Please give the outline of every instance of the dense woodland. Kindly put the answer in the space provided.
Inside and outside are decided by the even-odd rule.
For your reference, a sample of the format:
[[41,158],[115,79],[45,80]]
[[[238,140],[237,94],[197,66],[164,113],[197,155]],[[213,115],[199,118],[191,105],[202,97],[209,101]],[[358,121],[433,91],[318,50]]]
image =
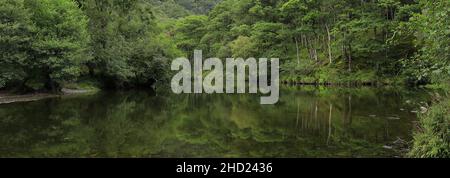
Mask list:
[[175,37],[178,47],[189,54],[195,49],[202,49],[207,51],[209,55],[222,58],[230,56],[237,57],[278,57],[283,61],[282,77],[285,82],[320,83],[336,83],[348,82],[369,83],[376,82],[422,84],[430,83],[433,79],[433,73],[449,75],[448,65],[449,59],[449,33],[448,29],[449,1],[409,1],[387,0],[370,1],[350,0],[321,0],[311,1],[289,0],[227,0],[220,4],[206,16],[190,16],[179,20],[175,27]]
[[449,75],[449,24],[448,19],[450,2],[446,0],[431,1],[395,0],[320,0],[312,1],[290,0],[226,0],[222,2],[215,0],[129,0],[125,1],[103,0],[45,0],[41,1],[27,0],[1,0],[1,65],[0,88],[14,88],[27,91],[44,89],[54,91],[58,91],[66,85],[79,82],[89,81],[103,87],[112,88],[149,87],[158,82],[167,80],[169,73],[167,65],[176,57],[192,55],[194,49],[202,49],[206,55],[222,58],[231,57],[276,57],[282,60],[282,81],[292,83],[389,83],[428,84]]
[[[0,88],[22,92],[41,91],[59,92],[64,87],[84,88],[91,87],[119,89],[141,87],[153,87],[167,82],[171,75],[168,64],[177,57],[193,55],[193,49],[200,49],[208,57],[218,57],[223,59],[227,57],[275,57],[281,59],[281,78],[284,83],[307,84],[345,84],[432,85],[447,89],[450,76],[450,0],[240,0],[20,0],[0,0]],[[443,114],[443,123],[448,125],[448,115]],[[450,139],[445,131],[443,136],[448,145]],[[445,107],[437,113],[449,112]],[[418,155],[423,156],[421,150],[417,150]]]

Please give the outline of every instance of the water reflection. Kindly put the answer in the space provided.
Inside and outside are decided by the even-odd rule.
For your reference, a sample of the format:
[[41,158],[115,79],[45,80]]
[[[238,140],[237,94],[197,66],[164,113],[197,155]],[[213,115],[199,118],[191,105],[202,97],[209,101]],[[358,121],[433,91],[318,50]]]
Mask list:
[[259,96],[251,95],[174,95],[168,94],[158,95],[142,91],[120,92],[104,92],[93,95],[85,96],[54,98],[35,102],[0,105],[0,157],[389,157],[399,155],[399,151],[385,147],[397,140],[410,141],[415,114],[409,112],[418,106],[414,104],[428,99],[427,92],[378,89],[323,89],[303,88],[282,88],[280,102],[276,105],[259,105]]

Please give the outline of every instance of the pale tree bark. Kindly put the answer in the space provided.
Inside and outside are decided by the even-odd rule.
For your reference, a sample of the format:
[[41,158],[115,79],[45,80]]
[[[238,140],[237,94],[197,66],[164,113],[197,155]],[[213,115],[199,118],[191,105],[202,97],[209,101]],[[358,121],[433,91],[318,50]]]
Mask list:
[[299,47],[297,37],[293,38],[295,39],[296,47],[297,62],[297,66],[300,66],[300,62],[299,51]]
[[348,61],[349,59],[348,64],[349,65],[348,68],[349,72],[352,72],[352,49],[351,45],[349,45],[349,49],[348,50],[349,52]]
[[327,31],[328,39],[328,52],[329,60],[329,64],[332,64],[332,57],[331,42],[331,36],[328,24],[325,25]]

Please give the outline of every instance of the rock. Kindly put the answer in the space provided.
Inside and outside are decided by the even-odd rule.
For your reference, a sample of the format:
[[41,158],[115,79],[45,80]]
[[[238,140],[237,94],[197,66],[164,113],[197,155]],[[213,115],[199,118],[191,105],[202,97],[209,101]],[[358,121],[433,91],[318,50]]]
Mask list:
[[88,90],[84,90],[72,89],[63,88],[61,91],[65,94],[81,94],[89,92]]
[[392,120],[400,120],[400,118],[398,117],[387,117],[387,119]]
[[400,138],[396,138],[398,139],[394,141],[393,144],[403,144],[408,143],[406,141]]
[[429,110],[425,107],[420,107],[422,115],[423,114],[425,113]]

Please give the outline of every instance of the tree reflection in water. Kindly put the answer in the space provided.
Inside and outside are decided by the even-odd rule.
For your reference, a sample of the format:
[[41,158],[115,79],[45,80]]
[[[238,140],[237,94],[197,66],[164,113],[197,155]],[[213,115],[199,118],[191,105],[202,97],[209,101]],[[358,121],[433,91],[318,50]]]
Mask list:
[[397,139],[410,140],[415,114],[410,112],[415,106],[414,102],[427,101],[428,95],[425,91],[410,91],[366,88],[354,89],[293,88],[286,87],[282,89],[280,102],[276,105],[260,105],[258,95],[174,95],[170,94],[156,95],[152,93],[140,91],[116,92],[112,93],[104,92],[92,95],[48,99],[34,102],[0,105],[0,152],[0,157],[391,157],[401,154],[394,149],[387,149],[383,146],[391,144]]

